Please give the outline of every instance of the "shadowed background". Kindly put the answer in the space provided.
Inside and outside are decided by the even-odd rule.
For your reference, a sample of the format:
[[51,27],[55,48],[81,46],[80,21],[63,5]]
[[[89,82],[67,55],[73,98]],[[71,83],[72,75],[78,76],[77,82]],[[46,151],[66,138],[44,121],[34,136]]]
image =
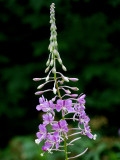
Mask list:
[[[52,2],[55,2],[56,6],[56,19],[58,38],[58,48],[64,64],[68,70],[66,73],[62,72],[67,76],[74,77],[78,77],[79,81],[75,84],[79,89],[79,94],[84,93],[87,95],[86,100],[86,112],[92,118],[90,123],[93,133],[97,133],[98,137],[96,141],[87,139],[87,138],[77,142],[76,147],[72,148],[74,155],[74,153],[78,154],[83,143],[90,148],[88,152],[85,156],[77,159],[90,160],[116,160],[120,159],[120,127],[119,118],[120,96],[120,14],[120,0],[96,0],[58,0],[54,1],[48,0],[0,0],[0,73],[0,125],[0,160],[29,160],[46,159],[49,157],[50,160],[54,158],[58,160],[64,157],[59,153],[52,155],[47,155],[42,158],[39,155],[42,146],[38,147],[34,144],[35,134],[37,132],[39,123],[42,123],[41,117],[42,113],[37,112],[35,108],[38,103],[38,97],[34,95],[36,87],[40,84],[32,81],[32,78],[37,77],[43,77],[47,76],[44,72],[46,66],[45,65],[49,54],[48,49],[50,32],[49,15],[49,7]],[[45,96],[49,99],[49,95],[45,94]],[[57,69],[61,70],[60,64]],[[74,86],[74,82],[70,84]]]

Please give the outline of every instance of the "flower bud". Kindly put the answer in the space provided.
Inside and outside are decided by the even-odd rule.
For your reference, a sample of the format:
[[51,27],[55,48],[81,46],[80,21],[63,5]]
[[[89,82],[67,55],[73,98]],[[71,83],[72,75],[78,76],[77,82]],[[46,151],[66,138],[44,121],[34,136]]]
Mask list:
[[37,89],[41,89],[45,84],[42,84],[38,86]]
[[53,52],[54,54],[54,55],[58,57],[59,54],[57,50],[55,48]]
[[49,71],[49,67],[48,67],[45,69],[45,73],[47,73]]
[[54,85],[53,89],[53,93],[56,94],[57,90]]
[[39,95],[45,92],[41,91],[37,91],[39,92],[35,92],[35,95]]
[[71,90],[65,90],[64,88],[64,91],[68,94],[72,93],[69,91]]
[[53,103],[55,101],[57,96],[56,96],[53,98],[52,99]]
[[58,45],[57,41],[55,41],[55,47],[59,46]]
[[55,67],[53,67],[52,72],[53,74],[57,72],[56,71]]
[[67,82],[69,82],[69,79],[67,77],[63,76],[62,75],[62,79]]
[[71,94],[70,97],[74,98],[78,96],[78,94]]
[[47,82],[49,80],[49,76],[47,76],[46,79]]
[[52,18],[50,21],[51,25],[53,22]]
[[46,61],[46,66],[48,66],[50,62],[50,59],[48,59],[47,63]]
[[63,81],[57,81],[62,85],[63,83]]
[[74,82],[80,80],[77,78],[69,78],[69,80],[74,81]]
[[53,66],[53,59],[51,59],[50,65]]
[[33,78],[33,81],[38,81],[42,80],[42,78]]
[[76,91],[80,90],[76,87],[71,87],[72,90]]
[[67,71],[66,67],[62,64],[62,69],[65,71]]
[[62,61],[60,57],[59,56],[58,61],[62,66]]

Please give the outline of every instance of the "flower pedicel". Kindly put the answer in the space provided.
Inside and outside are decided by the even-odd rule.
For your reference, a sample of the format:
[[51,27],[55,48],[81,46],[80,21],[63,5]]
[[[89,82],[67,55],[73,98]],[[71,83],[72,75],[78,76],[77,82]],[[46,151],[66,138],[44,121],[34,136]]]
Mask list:
[[[72,87],[64,85],[64,82],[68,82],[71,81],[75,82],[78,81],[78,78],[70,78],[65,76],[61,73],[56,71],[56,61],[58,61],[64,71],[68,70],[67,69],[63,64],[62,60],[58,51],[57,34],[56,30],[55,17],[55,5],[53,2],[50,7],[50,25],[51,23],[50,31],[51,29],[50,43],[48,48],[50,52],[49,57],[46,64],[47,66],[45,73],[48,73],[46,77],[44,78],[35,78],[32,80],[36,81],[40,81],[44,80],[45,82],[39,85],[37,89],[41,89],[48,83],[53,83],[53,88],[36,92],[35,95],[42,95],[39,99],[39,103],[36,107],[37,110],[40,111],[42,110],[44,113],[42,117],[43,119],[43,124],[39,124],[39,130],[36,135],[37,135],[37,140],[36,138],[35,143],[39,144],[40,142],[44,140],[44,146],[42,146],[43,153],[40,153],[42,157],[47,150],[50,154],[54,151],[64,151],[65,153],[65,158],[66,160],[76,158],[82,155],[86,152],[88,148],[87,148],[81,153],[73,157],[68,157],[68,154],[72,153],[67,151],[67,147],[74,144],[72,143],[80,139],[81,137],[76,138],[69,142],[69,137],[73,137],[76,135],[85,135],[89,137],[91,139],[96,139],[96,134],[94,135],[92,134],[89,126],[88,123],[90,120],[88,116],[86,115],[85,110],[85,94],[77,95],[79,94],[72,94],[71,91],[76,91],[80,90],[76,87]],[[49,91],[51,91],[54,93],[54,97],[50,100],[45,99],[43,95],[44,93]],[[73,120],[73,121],[78,123],[78,128],[70,128],[68,124],[69,120]],[[61,113],[61,119],[58,121],[55,120],[56,111]],[[51,126],[51,132],[47,129],[50,124]],[[60,91],[63,90],[65,94],[61,95]],[[67,118],[69,114],[73,116],[71,118]],[[74,131],[74,133],[70,134],[70,130]],[[64,145],[62,146],[60,145],[64,143]],[[61,150],[61,147],[65,148]]]

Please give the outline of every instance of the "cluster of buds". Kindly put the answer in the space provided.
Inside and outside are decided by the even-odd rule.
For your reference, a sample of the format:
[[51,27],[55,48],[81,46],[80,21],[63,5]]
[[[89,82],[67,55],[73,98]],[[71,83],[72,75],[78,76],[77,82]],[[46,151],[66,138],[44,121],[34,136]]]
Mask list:
[[[78,78],[72,78],[64,76],[62,73],[56,71],[56,59],[62,65],[62,69],[65,71],[67,70],[65,66],[63,64],[58,51],[57,36],[55,20],[55,9],[54,11],[55,6],[53,2],[50,9],[50,19],[51,29],[50,27],[51,33],[49,49],[50,52],[48,60],[46,64],[47,66],[45,73],[49,72],[47,76],[43,78],[35,78],[32,80],[36,81],[40,81],[45,80],[45,82],[38,86],[38,89],[42,89],[46,84],[50,82],[53,83],[53,88],[51,89],[37,91],[35,94],[38,95],[42,95],[39,99],[39,103],[36,107],[37,111],[42,111],[45,113],[42,115],[43,121],[43,123],[39,125],[39,130],[37,133],[37,139],[34,141],[38,144],[40,144],[40,142],[44,140],[44,146],[42,146],[43,153],[41,153],[41,157],[47,150],[50,154],[54,151],[64,151],[66,160],[78,157],[85,153],[87,150],[87,148],[81,153],[73,157],[68,158],[68,154],[72,153],[67,151],[67,146],[72,145],[77,140],[82,138],[78,135],[85,135],[89,137],[91,139],[96,139],[96,135],[92,135],[88,122],[89,124],[90,118],[86,115],[85,110],[85,94],[72,94],[71,91],[76,91],[80,90],[76,87],[72,87],[65,85],[64,86],[64,82],[68,82],[71,81],[75,82],[78,81]],[[45,99],[43,95],[43,93],[48,92],[48,91],[52,91],[54,93],[54,97],[50,100]],[[77,123],[78,128],[70,128],[68,124],[71,120]],[[61,119],[57,120],[56,115],[57,111],[61,113]],[[76,135],[80,137],[78,137],[69,142],[69,137],[72,137]],[[64,93],[63,93],[62,97],[60,92],[62,89]],[[70,130],[75,131],[74,133],[70,134]],[[73,116],[69,118],[69,115]],[[64,143],[64,146],[60,145]],[[62,150],[61,147],[65,147]],[[52,76],[50,75],[53,74]]]

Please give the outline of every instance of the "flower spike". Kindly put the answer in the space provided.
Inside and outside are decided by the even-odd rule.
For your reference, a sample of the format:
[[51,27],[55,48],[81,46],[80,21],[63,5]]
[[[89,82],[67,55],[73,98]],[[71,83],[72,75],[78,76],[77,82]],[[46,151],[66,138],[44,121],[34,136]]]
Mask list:
[[[82,93],[80,95],[70,92],[74,92],[80,90],[76,87],[72,87],[68,85],[64,85],[65,82],[73,81],[74,82],[78,81],[78,78],[73,78],[65,76],[63,73],[57,71],[56,66],[56,61],[58,61],[64,71],[68,71],[67,70],[61,59],[60,54],[58,50],[57,35],[57,29],[55,21],[55,5],[53,2],[50,7],[50,25],[51,23],[50,30],[51,34],[50,35],[50,43],[48,48],[50,52],[47,60],[46,65],[45,73],[47,73],[47,76],[43,78],[33,78],[34,81],[39,81],[43,80],[46,81],[40,84],[39,85],[37,89],[42,89],[47,83],[51,82],[51,84],[53,83],[52,87],[49,89],[44,90],[35,92],[35,95],[42,95],[39,99],[39,103],[36,107],[37,112],[38,111],[42,111],[43,113],[42,117],[43,121],[44,122],[38,126],[39,130],[36,135],[38,139],[35,139],[35,143],[40,145],[41,141],[44,141],[44,145],[42,147],[43,153],[41,153],[41,156],[43,156],[45,152],[52,153],[55,151],[65,152],[65,159],[67,160],[76,158],[83,155],[88,149],[87,147],[82,153],[81,153],[73,157],[68,157],[68,154],[72,154],[69,152],[67,147],[70,146],[74,145],[74,142],[81,139],[81,135],[87,136],[89,138],[95,140],[96,138],[96,134],[92,135],[89,124],[90,119],[86,113],[85,110],[85,103],[86,103],[85,99],[86,95]],[[53,97],[51,100],[46,100],[48,99],[44,98],[43,94],[48,91],[52,91]],[[70,121],[76,122],[78,125],[78,127],[72,128],[69,126]],[[60,119],[56,118],[56,112],[58,112],[62,115]],[[73,138],[73,140],[69,141],[69,137],[73,137],[77,135],[78,137]],[[72,117],[67,118],[68,113]],[[62,89],[64,93],[62,96],[61,91]],[[65,149],[60,149],[60,148],[64,148]],[[70,134],[71,132],[72,130],[72,134]],[[64,141],[64,145],[60,145],[63,144]]]

